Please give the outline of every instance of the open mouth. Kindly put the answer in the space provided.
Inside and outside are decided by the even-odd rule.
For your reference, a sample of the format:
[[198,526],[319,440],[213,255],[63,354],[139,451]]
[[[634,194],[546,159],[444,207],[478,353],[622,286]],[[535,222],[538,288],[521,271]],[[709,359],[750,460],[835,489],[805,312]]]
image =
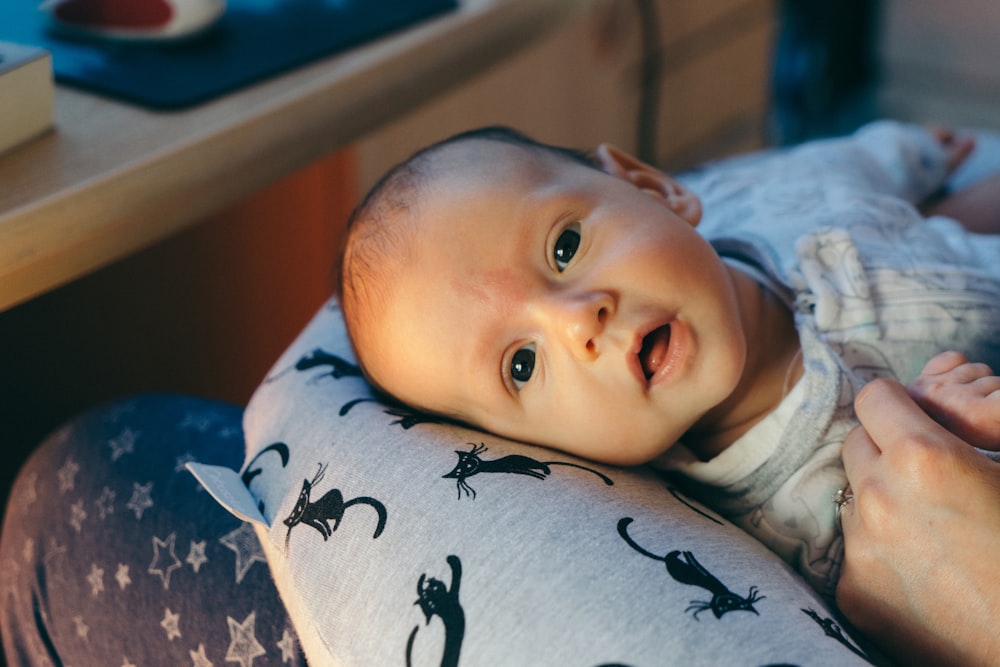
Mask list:
[[667,358],[671,335],[671,328],[668,323],[653,330],[643,338],[642,345],[638,356],[643,373],[648,382],[665,363]]

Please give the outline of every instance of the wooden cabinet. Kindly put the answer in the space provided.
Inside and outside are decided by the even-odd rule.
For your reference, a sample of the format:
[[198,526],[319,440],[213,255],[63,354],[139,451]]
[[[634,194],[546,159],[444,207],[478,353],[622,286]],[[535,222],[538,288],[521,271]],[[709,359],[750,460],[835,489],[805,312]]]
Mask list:
[[334,259],[341,229],[354,200],[354,165],[350,151],[331,155],[262,190],[234,206],[150,248],[0,314],[0,440],[4,464],[0,468],[0,506],[22,458],[51,429],[74,414],[99,402],[135,393],[176,392],[244,403],[277,357],[332,292]]
[[659,55],[660,74],[656,136],[656,158],[666,168],[682,168],[703,160],[760,148],[766,144],[766,122],[769,106],[772,53],[777,28],[774,3],[769,0],[723,0],[708,2],[660,0],[657,4],[658,17],[664,37]]
[[[765,145],[772,53],[777,23],[775,0],[601,0],[543,40],[472,81],[418,109],[359,142],[359,181],[365,191],[385,170],[421,146],[464,129],[489,124],[507,124],[545,141],[587,149],[607,141],[639,154],[639,114],[644,101],[655,100],[654,145],[643,150],[664,168],[678,169],[709,158],[757,148]],[[656,27],[653,40],[643,40],[643,22],[651,17]],[[645,87],[643,74],[652,70],[655,76]]]

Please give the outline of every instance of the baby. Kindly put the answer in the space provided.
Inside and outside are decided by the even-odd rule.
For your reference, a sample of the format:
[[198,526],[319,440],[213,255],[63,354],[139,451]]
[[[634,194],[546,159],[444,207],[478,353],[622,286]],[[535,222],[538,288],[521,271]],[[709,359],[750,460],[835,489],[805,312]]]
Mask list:
[[[358,360],[374,387],[411,406],[509,437],[615,465],[653,464],[685,478],[689,491],[756,536],[796,567],[819,591],[832,596],[843,551],[832,497],[846,485],[838,449],[854,421],[852,399],[865,381],[884,375],[911,384],[927,410],[945,420],[968,415],[963,401],[987,400],[996,385],[987,366],[967,364],[966,357],[1000,366],[1000,237],[970,234],[949,218],[924,216],[915,206],[931,198],[973,146],[948,132],[881,122],[848,138],[818,142],[762,158],[729,161],[682,180],[671,177],[612,146],[603,145],[591,156],[538,143],[502,127],[470,132],[427,148],[383,176],[352,216],[342,258],[340,301]],[[987,433],[976,442],[1000,449],[997,427],[977,422]]]

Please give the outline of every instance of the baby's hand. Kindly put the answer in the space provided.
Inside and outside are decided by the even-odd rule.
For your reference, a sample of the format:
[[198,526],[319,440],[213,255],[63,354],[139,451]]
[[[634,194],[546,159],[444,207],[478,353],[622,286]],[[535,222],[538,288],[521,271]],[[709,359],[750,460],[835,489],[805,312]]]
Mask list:
[[946,153],[947,174],[951,175],[966,159],[971,153],[975,146],[974,136],[958,134],[951,128],[943,125],[931,125],[926,128],[938,141]]
[[951,351],[938,354],[926,364],[921,374],[907,389],[916,402],[932,417],[955,435],[982,449],[1000,451],[1000,380],[986,364],[969,362],[963,354]]

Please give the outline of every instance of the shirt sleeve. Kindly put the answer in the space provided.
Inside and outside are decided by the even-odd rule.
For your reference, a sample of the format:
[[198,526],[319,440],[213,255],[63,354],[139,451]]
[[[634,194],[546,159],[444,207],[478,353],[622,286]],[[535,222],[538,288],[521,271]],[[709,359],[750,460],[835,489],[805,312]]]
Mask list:
[[709,204],[724,203],[744,189],[778,188],[806,184],[827,188],[843,188],[850,191],[899,197],[913,204],[920,202],[943,185],[948,177],[947,153],[936,138],[922,126],[891,121],[878,121],[859,128],[854,134],[810,141],[790,148],[777,149],[724,160],[708,165],[680,177]]
[[798,239],[821,228],[866,225],[908,225],[924,219],[913,205],[933,194],[947,178],[947,153],[935,138],[923,127],[881,120],[846,136],[812,141],[792,148],[774,150],[711,164],[682,178],[702,198],[704,211],[700,232],[714,242],[735,239],[750,243],[772,258],[772,266],[783,276],[794,262],[794,247]]
[[948,176],[947,153],[939,141],[925,127],[889,121],[881,121],[862,127],[850,138],[864,154],[868,155],[885,177],[884,183],[891,189],[885,194],[892,194],[915,204],[930,196],[944,184]]

